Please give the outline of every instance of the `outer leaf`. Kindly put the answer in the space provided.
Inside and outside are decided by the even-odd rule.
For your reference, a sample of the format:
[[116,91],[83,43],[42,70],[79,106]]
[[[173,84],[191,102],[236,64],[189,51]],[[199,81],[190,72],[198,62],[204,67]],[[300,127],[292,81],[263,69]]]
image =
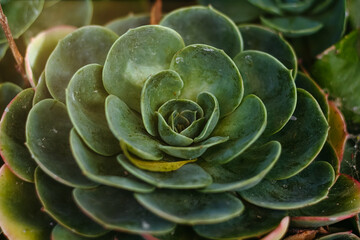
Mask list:
[[176,72],[170,70],[166,70],[158,73],[149,77],[144,84],[141,94],[141,113],[144,125],[148,133],[154,136],[158,136],[157,127],[157,118],[155,113],[163,103],[167,102],[168,100],[177,98],[180,94],[180,90],[183,88],[183,83],[180,77]]
[[56,46],[59,40],[63,38],[68,34],[74,31],[76,29],[71,26],[61,26],[59,27],[55,27],[42,32],[32,39],[26,49],[25,62],[27,77],[29,78],[30,84],[34,87],[36,86],[41,75],[45,67],[48,58]]
[[346,232],[344,233],[339,232],[341,233],[336,233],[332,234],[319,238],[319,240],[359,240],[360,238],[354,234]]
[[85,177],[77,165],[72,155],[69,142],[69,136],[72,125],[68,116],[65,105],[55,100],[49,99],[45,99],[34,106],[30,111],[26,125],[26,144],[37,164],[48,174],[56,180],[64,184],[72,187],[76,186],[87,187],[92,187],[96,185]]
[[283,218],[282,220],[276,229],[271,232],[261,239],[264,240],[279,240],[283,239],[284,235],[287,233],[290,221],[290,217],[286,216],[288,217]]
[[73,128],[70,134],[70,139],[71,149],[75,159],[80,168],[85,176],[95,182],[106,185],[120,188],[132,191],[139,192],[148,192],[153,191],[154,187],[140,181],[129,173],[119,165],[116,159],[116,156],[108,157],[103,156],[97,154],[88,148]]
[[36,165],[24,143],[26,138],[25,135],[25,127],[27,118],[32,105],[32,101],[34,94],[34,89],[27,89],[20,92],[8,106],[5,111],[1,120],[0,127],[0,153],[4,161],[15,174],[24,181],[30,182],[34,182],[34,172]]
[[297,94],[298,97],[297,104],[292,120],[278,133],[270,137],[270,139],[279,141],[282,146],[282,153],[279,160],[269,174],[268,177],[275,179],[284,179],[295,175],[309,165],[320,151],[326,141],[328,130],[328,125],[324,116],[319,106],[314,98],[309,93],[302,89],[298,89]]
[[[44,0],[25,1],[7,0],[9,1],[2,1],[2,6],[4,13],[7,18],[13,37],[16,38],[20,37],[31,25],[39,15],[43,8]],[[1,27],[0,32],[0,43],[6,42],[7,40],[4,32]]]
[[213,194],[207,194],[201,193],[191,190],[185,190],[181,191],[177,190],[161,190],[159,189],[149,194],[142,194],[136,193],[135,198],[147,209],[161,217],[173,222],[184,224],[206,224],[222,222],[232,218],[240,214],[244,209],[242,202],[237,198],[232,195],[227,193]]
[[[65,228],[60,225],[56,225],[53,229],[51,233],[51,239],[54,240],[65,240],[63,239],[70,240],[91,240],[89,239],[96,240],[114,240],[114,233],[110,233],[103,236],[93,238],[93,237],[90,238],[78,235]],[[144,240],[141,238],[137,239],[135,240]]]
[[104,186],[89,190],[81,189],[75,189],[73,193],[75,200],[81,209],[92,218],[107,228],[110,228],[115,230],[124,231],[137,234],[142,233],[159,234],[163,234],[171,231],[175,226],[174,224],[158,217],[141,206],[135,199],[131,193],[123,190]]
[[312,206],[307,207],[294,210],[290,211],[290,216],[292,216],[292,223],[294,226],[309,227],[316,227],[323,226],[337,222],[351,217],[360,212],[360,184],[355,180],[345,175],[340,175],[335,184],[331,188],[327,198],[316,204]]
[[9,169],[6,165],[3,165],[0,171],[0,223],[2,230],[5,234],[5,235],[11,239],[34,240],[48,240],[50,235],[51,230],[53,223],[47,215],[41,211],[41,205],[36,196],[34,185],[23,181],[17,178]]
[[124,142],[128,147],[129,151],[145,159],[150,160],[159,160],[162,158],[162,154],[158,147],[159,142],[154,138],[148,134],[142,122],[142,119],[132,110],[120,99],[113,95],[111,95],[106,98],[105,108],[106,116],[110,129],[118,140]]
[[149,25],[130,30],[116,41],[109,52],[104,66],[103,75],[104,87],[109,93],[118,97],[123,101],[131,108],[140,112],[140,100],[141,90],[146,80],[150,75],[169,68],[171,59],[176,52],[184,47],[184,43],[181,37],[178,33],[171,29],[160,26],[151,26]]
[[146,182],[155,186],[159,188],[184,189],[200,188],[211,184],[212,180],[211,176],[202,169],[202,168],[195,164],[187,164],[176,170],[164,173],[165,172],[155,172],[142,170],[129,162],[124,155],[119,155],[118,160],[121,165],[132,174]]
[[120,152],[120,148],[119,143],[110,130],[106,120],[105,111],[105,100],[108,95],[102,84],[102,66],[95,64],[91,64],[83,67],[76,72],[71,79],[66,90],[66,103],[69,116],[75,128],[84,141],[93,151],[106,156],[114,155]]
[[56,99],[64,103],[65,101],[65,90],[71,78],[76,71],[83,66],[92,63],[104,64],[107,53],[114,42],[117,38],[117,35],[111,31],[103,27],[97,26],[86,26],[73,32],[60,41],[50,56],[46,64],[45,71],[46,82],[51,95]]
[[348,0],[347,2],[346,0],[347,8],[348,12],[349,10],[349,18],[353,28],[355,29],[360,27],[360,17],[356,10],[360,8],[360,1],[358,0]]
[[188,46],[175,54],[172,60],[170,68],[178,72],[184,84],[180,97],[183,98],[195,101],[199,92],[207,91],[213,94],[217,98],[220,109],[220,116],[222,117],[231,113],[238,107],[243,96],[243,84],[241,76],[234,63],[223,51],[207,45],[199,44]]
[[265,52],[273,56],[281,62],[286,67],[292,71],[292,76],[295,77],[297,72],[297,59],[295,53],[293,49],[287,41],[279,34],[269,29],[259,25],[240,25],[239,28],[244,40],[244,50],[256,50],[260,51]]
[[51,99],[53,98],[48,90],[46,83],[45,77],[45,73],[43,71],[39,78],[37,84],[35,91],[35,94],[33,100],[33,105],[34,105],[42,100],[50,98]]
[[265,129],[267,116],[265,107],[260,99],[254,95],[248,95],[243,101],[241,105],[230,115],[220,120],[211,136],[228,136],[229,140],[210,149],[203,155],[204,159],[209,162],[224,164],[234,159],[249,147],[253,143],[258,139]]
[[286,212],[281,211],[266,209],[261,208],[247,204],[246,205],[245,210],[241,215],[222,223],[206,225],[198,225],[194,226],[194,230],[200,235],[207,238],[214,239],[242,239],[246,238],[259,237],[264,234],[274,229],[280,222],[283,217],[285,217]]
[[282,13],[281,9],[279,8],[274,0],[246,0],[255,6],[267,12],[272,14],[281,15]]
[[256,205],[273,209],[293,209],[306,206],[317,203],[326,197],[330,188],[335,180],[334,171],[330,164],[325,162],[315,162],[300,173],[288,179],[275,181],[266,179],[254,187],[250,189],[240,192],[241,196],[248,201]]
[[160,24],[173,29],[179,33],[184,39],[186,45],[195,44],[206,44],[225,51],[232,58],[242,50],[243,46],[241,35],[234,23],[226,16],[211,7],[205,7],[195,6],[176,10],[167,15],[161,20]]
[[7,42],[3,42],[5,43],[0,43],[0,60],[4,57],[9,46]]
[[6,107],[17,94],[22,90],[19,86],[9,82],[5,82],[0,84],[0,112],[3,113]]
[[290,118],[295,109],[297,96],[296,92],[296,88],[290,71],[283,66],[278,60],[268,54],[252,50],[241,52],[234,60],[242,75],[244,81],[245,95],[254,94],[258,96],[264,103],[269,117],[265,132],[265,135],[273,134],[283,128]]
[[72,195],[72,188],[66,186],[52,179],[48,176],[39,168],[35,172],[35,184],[37,193],[44,208],[45,213],[46,212],[54,219],[60,224],[64,226],[73,232],[79,234],[90,237],[94,237],[103,235],[108,232],[108,231],[90,219],[83,213],[82,213],[73,200]]
[[150,24],[150,18],[148,15],[138,14],[140,15],[135,15],[131,13],[128,16],[119,18],[114,20],[113,20],[104,26],[110,29],[120,36],[126,33],[129,29],[139,27],[141,26]]

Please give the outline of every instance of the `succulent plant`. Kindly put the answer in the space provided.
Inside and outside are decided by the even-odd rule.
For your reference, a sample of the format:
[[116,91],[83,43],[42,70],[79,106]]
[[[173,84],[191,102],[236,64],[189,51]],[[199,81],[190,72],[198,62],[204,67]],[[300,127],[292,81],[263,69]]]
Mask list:
[[296,57],[290,45],[276,33],[263,27],[252,25],[237,26],[227,17],[211,7],[190,7],[171,12],[157,25],[148,25],[134,28],[119,36],[111,30],[100,26],[88,26],[80,28],[62,27],[40,33],[29,45],[27,51],[27,73],[35,88],[26,89],[19,93],[7,108],[0,123],[0,151],[5,163],[0,171],[0,226],[10,239],[114,239],[141,239],[141,234],[151,234],[160,239],[239,239],[263,236],[269,232],[268,238],[279,239],[286,231],[290,215],[295,226],[315,227],[327,225],[355,215],[360,211],[360,188],[355,180],[339,173],[339,155],[343,150],[338,138],[328,134],[329,125],[343,123],[341,118],[335,118],[337,107],[328,104],[326,98],[308,76],[297,72]]

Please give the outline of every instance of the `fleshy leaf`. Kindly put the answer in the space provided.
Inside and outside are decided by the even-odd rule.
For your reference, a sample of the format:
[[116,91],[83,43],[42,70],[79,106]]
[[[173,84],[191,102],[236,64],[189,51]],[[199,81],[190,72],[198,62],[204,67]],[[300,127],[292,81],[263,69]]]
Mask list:
[[206,6],[209,5],[213,6],[216,9],[224,13],[232,19],[235,23],[248,22],[252,21],[257,19],[261,12],[261,10],[260,10],[251,4],[247,1],[243,1],[223,0],[219,1],[215,0],[199,0],[198,2],[201,4]]
[[311,206],[290,211],[290,216],[292,216],[292,225],[296,226],[307,227],[314,227],[325,226],[351,217],[357,214],[360,210],[360,184],[355,180],[345,175],[340,175],[332,188],[331,188],[327,198],[316,204]]
[[309,165],[321,150],[326,140],[328,132],[328,124],[317,102],[309,93],[302,89],[297,89],[297,105],[294,113],[291,119],[281,131],[270,137],[270,139],[279,141],[282,146],[282,152],[280,158],[268,175],[269,178],[278,179],[284,179],[293,176]]
[[132,191],[139,192],[148,192],[153,191],[154,187],[140,181],[136,178],[128,173],[125,169],[120,166],[116,159],[116,156],[107,157],[97,154],[88,148],[73,128],[70,134],[70,141],[72,152],[77,163],[82,171],[84,175],[93,181],[102,184],[114,187],[121,188]]
[[31,85],[34,87],[37,85],[38,80],[44,69],[48,58],[56,46],[59,40],[63,38],[68,34],[74,31],[76,27],[68,26],[58,26],[60,27],[55,27],[45,31],[32,38],[26,50],[25,60],[26,72]]
[[336,176],[339,175],[340,167],[340,162],[338,158],[334,149],[328,141],[324,144],[324,146],[320,152],[316,157],[314,161],[325,161],[331,164],[334,169]]
[[0,127],[0,152],[3,159],[10,169],[20,178],[25,181],[30,182],[34,182],[34,172],[36,167],[36,163],[33,160],[27,148],[24,143],[26,138],[25,135],[25,128],[27,117],[32,106],[32,102],[34,94],[34,89],[26,89],[19,93],[7,107],[1,120]]
[[208,139],[198,143],[196,143],[190,146],[184,147],[180,147],[165,145],[159,145],[159,148],[164,152],[171,156],[172,156],[184,159],[194,159],[199,157],[209,148],[227,141],[229,138],[227,137],[215,136]]
[[0,43],[0,62],[5,55],[7,50],[8,50],[9,46],[7,42],[3,42],[5,43]]
[[[84,25],[89,25],[92,15],[93,8],[91,0],[73,1],[63,1],[45,0],[44,9],[36,20],[27,31],[26,31],[23,36],[26,44],[31,40],[32,36],[33,37],[43,30],[49,29],[56,26],[65,25],[70,25],[76,27],[80,27]],[[71,9],[71,12],[68,10]]]
[[26,122],[26,144],[37,164],[48,174],[56,180],[66,185],[73,187],[79,186],[84,187],[92,187],[96,185],[85,177],[77,165],[72,155],[69,142],[69,136],[72,125],[67,113],[65,105],[55,100],[50,99],[46,99],[36,104],[36,105],[31,109]]
[[72,188],[66,186],[52,179],[48,176],[38,167],[35,172],[35,184],[37,193],[45,211],[54,219],[61,224],[73,232],[86,236],[90,237],[94,237],[103,235],[108,232],[108,231],[90,219],[83,213],[82,213],[73,200],[72,195]]
[[[174,171],[168,172],[154,172],[143,170],[133,165],[125,156],[120,154],[118,157],[118,160],[121,165],[132,174],[142,180],[159,188],[185,189],[198,188],[204,187],[211,184],[212,180],[211,176],[205,172],[202,168],[195,164],[187,164],[178,169]],[[158,162],[154,162],[155,165]]]
[[239,191],[247,189],[252,187],[261,181],[270,170],[280,156],[281,146],[279,143],[274,141],[275,142],[270,142],[260,147],[250,148],[242,154],[228,163],[223,165],[218,165],[205,162],[201,162],[198,164],[206,170],[213,178],[213,183],[200,191],[205,192],[219,192],[235,190]]
[[242,202],[237,198],[230,194],[226,193],[210,194],[206,194],[191,190],[185,190],[181,191],[177,190],[172,190],[158,189],[153,192],[148,194],[135,193],[135,198],[146,208],[161,217],[173,222],[184,224],[206,224],[222,222],[232,218],[240,214],[244,209]]
[[74,189],[73,194],[76,202],[83,211],[97,222],[106,227],[116,230],[139,234],[139,233],[164,234],[171,231],[175,226],[175,224],[158,217],[147,210],[138,203],[131,192],[104,186],[88,190],[82,189]]
[[281,9],[278,7],[274,0],[248,0],[248,2],[249,2],[255,6],[263,10],[264,11],[272,14],[281,15],[282,13]]
[[296,86],[299,88],[302,88],[309,92],[316,100],[319,104],[321,108],[326,119],[329,119],[329,106],[328,99],[327,101],[328,96],[312,78],[308,75],[301,72],[298,72],[295,79]]
[[[44,0],[25,1],[9,0],[7,1],[2,1],[2,8],[5,15],[14,38],[18,38],[27,30],[40,14],[43,8]],[[7,40],[4,32],[2,28],[0,30],[0,43],[6,42]]]
[[203,156],[207,162],[224,164],[235,158],[249,147],[253,143],[258,139],[265,129],[267,116],[265,107],[261,100],[254,95],[248,95],[244,99],[239,107],[231,114],[220,120],[211,136],[228,136],[229,140],[226,142],[215,146],[205,152]]
[[[56,225],[53,229],[51,233],[51,240],[96,240],[114,240],[114,233],[110,233],[103,236],[97,237],[90,237],[92,238],[82,236],[74,233],[69,230],[65,228],[60,225]],[[137,239],[135,240],[144,240],[141,238]],[[122,237],[121,240],[123,240],[123,239]],[[124,240],[128,240],[126,239],[124,239]]]
[[292,76],[295,77],[297,72],[297,60],[296,55],[293,49],[289,43],[279,34],[269,29],[259,25],[240,25],[239,28],[244,40],[244,50],[256,50],[268,53],[280,61],[287,68],[292,71]]
[[184,47],[184,43],[181,37],[178,33],[171,29],[156,25],[148,25],[129,30],[116,41],[109,51],[104,67],[103,74],[103,80],[105,89],[110,93],[118,97],[134,110],[140,112],[140,100],[141,90],[146,80],[150,75],[169,68],[172,57],[176,52]]
[[180,94],[180,91],[183,87],[183,83],[180,77],[176,72],[170,70],[166,70],[158,73],[149,77],[144,84],[141,94],[141,113],[144,125],[148,133],[154,136],[158,136],[157,129],[157,118],[155,113],[159,108],[163,104],[169,100],[177,98]]
[[139,15],[129,14],[128,16],[120,18],[113,20],[104,26],[110,29],[120,36],[126,33],[129,29],[139,27],[141,26],[150,24],[150,17],[147,15]]
[[194,138],[194,142],[197,143],[202,141],[209,137],[212,132],[216,126],[219,120],[220,116],[220,110],[218,102],[216,98],[212,93],[208,92],[201,92],[197,97],[197,103],[201,106],[204,111],[204,116],[207,121],[201,132],[198,136]]
[[261,208],[247,204],[245,206],[245,211],[241,215],[222,223],[206,225],[198,225],[194,226],[194,230],[201,236],[212,239],[241,239],[255,237],[259,237],[275,228],[286,214],[286,212],[282,211]]
[[180,168],[185,164],[197,161],[197,159],[183,160],[174,159],[166,157],[166,156],[160,161],[148,161],[141,159],[139,159],[135,156],[129,153],[128,148],[125,143],[121,142],[121,145],[123,152],[128,160],[134,165],[138,168],[141,169],[150,171],[155,172],[169,172],[174,171]]
[[287,217],[284,217],[278,226],[278,227],[261,239],[262,240],[282,240],[286,233],[287,233],[290,221],[290,217],[286,216]]
[[48,90],[46,83],[45,77],[45,73],[43,71],[38,80],[37,85],[35,89],[35,94],[33,100],[33,105],[34,105],[42,100],[50,98],[51,99],[53,98]]
[[195,6],[176,10],[167,15],[161,20],[160,24],[173,29],[179,33],[184,39],[186,45],[197,44],[206,44],[225,51],[230,57],[233,57],[241,51],[243,46],[241,35],[235,24],[226,16],[211,7]]
[[251,94],[255,94],[264,102],[268,116],[267,126],[264,134],[267,135],[277,132],[288,122],[295,109],[297,96],[296,93],[296,87],[290,71],[280,62],[269,54],[253,50],[247,50],[249,51],[244,51],[235,57],[234,60],[242,75],[244,83],[245,95]]
[[291,1],[275,0],[277,4],[278,7],[282,10],[286,12],[294,14],[298,14],[302,13],[307,10],[312,6],[315,1],[315,0],[296,1]]
[[0,83],[0,112],[3,113],[6,107],[17,94],[20,93],[22,89],[17,85],[16,85],[13,83],[10,82]]
[[118,36],[111,31],[103,27],[97,26],[85,26],[69,34],[59,42],[46,63],[45,72],[46,83],[51,94],[55,99],[65,103],[65,90],[73,74],[80,68],[88,64],[95,63],[103,65],[105,61],[108,51]]
[[149,160],[160,160],[163,154],[158,148],[159,141],[154,138],[148,134],[143,124],[141,117],[138,116],[137,113],[132,110],[119,98],[113,95],[111,95],[106,98],[105,109],[107,121],[112,132],[118,140],[124,142],[128,147],[129,151],[142,158]]
[[265,179],[254,187],[250,189],[240,192],[242,197],[253,204],[263,207],[274,209],[291,209],[308,206],[317,203],[326,197],[330,188],[335,180],[334,171],[331,165],[326,162],[315,162],[293,177],[283,180],[273,180]]
[[180,76],[184,83],[184,86],[181,92],[180,98],[189,99],[195,101],[199,92],[207,91],[213,94],[217,99],[219,104],[221,117],[229,114],[237,108],[243,96],[243,84],[241,76],[233,61],[222,51],[210,46],[202,44],[194,44],[186,47],[175,54],[172,60],[170,68],[176,71]]
[[34,184],[25,182],[17,178],[9,169],[6,165],[3,165],[0,171],[0,224],[3,232],[9,239],[36,240],[48,240],[51,232],[51,225],[54,224],[51,220],[45,213],[41,211],[41,205],[36,195]]
[[261,19],[262,24],[263,24],[282,33],[283,35],[287,37],[301,37],[309,35],[311,35],[317,32],[323,27],[323,23],[305,17],[299,16],[293,16],[289,17],[282,17],[270,18],[260,17]]
[[66,103],[69,116],[75,128],[86,144],[94,151],[102,155],[111,156],[120,152],[119,142],[112,133],[107,123],[105,113],[105,100],[108,95],[103,86],[102,81],[102,66],[95,64],[89,64],[79,69],[72,77],[66,90]]
[[318,238],[318,240],[359,240],[360,238],[356,235],[352,233],[346,232],[343,233],[341,232],[337,233],[335,233],[322,237]]
[[312,73],[315,79],[317,80],[321,87],[328,89],[329,93],[341,103],[341,109],[349,123],[360,123],[360,98],[358,94],[352,94],[360,91],[360,66],[360,52],[358,47],[360,40],[360,31],[357,30],[344,37],[341,41],[326,51],[322,54],[318,56],[318,60],[313,64]]

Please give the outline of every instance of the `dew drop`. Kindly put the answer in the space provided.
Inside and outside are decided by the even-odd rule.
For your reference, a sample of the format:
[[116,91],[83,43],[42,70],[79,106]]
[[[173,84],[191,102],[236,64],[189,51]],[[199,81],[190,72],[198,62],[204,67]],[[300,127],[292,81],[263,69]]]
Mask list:
[[297,117],[293,116],[291,116],[290,120],[295,121],[297,120]]
[[4,111],[7,112],[9,112],[9,108],[7,106]]
[[149,229],[150,228],[150,224],[145,221],[142,221],[142,228],[145,229]]
[[246,55],[245,58],[245,63],[251,66],[253,65],[253,61],[251,56],[250,55]]
[[180,62],[184,62],[184,59],[181,57],[177,57],[175,60],[178,65]]

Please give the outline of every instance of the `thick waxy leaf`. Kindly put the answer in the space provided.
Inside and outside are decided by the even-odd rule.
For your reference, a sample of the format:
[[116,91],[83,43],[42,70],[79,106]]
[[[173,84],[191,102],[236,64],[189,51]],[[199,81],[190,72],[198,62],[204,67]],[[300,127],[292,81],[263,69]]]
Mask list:
[[29,113],[26,125],[26,144],[37,164],[48,174],[56,180],[64,184],[72,187],[76,186],[83,187],[91,187],[96,185],[85,177],[77,165],[72,155],[69,142],[69,136],[72,125],[68,116],[65,105],[55,100],[49,99],[45,99],[34,106]]
[[43,32],[39,34],[35,37],[31,39],[31,41],[27,47],[25,58],[25,63],[27,76],[33,88],[37,85],[38,80],[44,69],[48,58],[56,46],[59,40],[63,38],[68,34],[74,31],[76,27],[68,26],[62,26],[58,27],[55,27]]
[[162,234],[169,232],[175,227],[175,224],[162,219],[153,214],[144,208],[137,202],[132,193],[119,189],[103,186],[93,189],[86,190],[84,189],[75,189],[73,193],[75,200],[82,210],[95,220],[107,228],[110,228],[116,230],[139,234],[139,233]]
[[51,100],[52,98],[52,97],[48,90],[46,83],[45,77],[45,73],[43,71],[39,78],[35,89],[35,94],[33,100],[33,105],[34,105],[42,100],[50,98]]
[[158,189],[152,193],[146,194],[135,193],[135,198],[146,208],[156,214],[170,221],[182,224],[206,224],[222,222],[232,218],[240,214],[244,209],[242,202],[237,198],[232,195],[227,193],[211,194],[206,194],[191,190],[185,190],[181,191],[177,190],[172,190]]
[[331,234],[317,239],[320,240],[359,240],[360,238],[354,234],[347,232],[342,233],[340,232],[341,233],[337,233]]
[[342,160],[345,148],[346,141],[348,136],[345,120],[342,114],[338,108],[336,106],[334,102],[330,101],[329,104],[329,127],[330,125],[328,140],[335,150],[340,163]]
[[275,229],[270,233],[266,235],[266,236],[261,239],[263,240],[279,240],[283,239],[283,238],[287,232],[289,225],[290,221],[290,217],[286,216],[288,217],[284,217],[276,229]]
[[205,239],[196,234],[192,227],[193,226],[183,225],[177,225],[175,229],[171,232],[167,234],[163,235],[155,235],[155,237],[150,236],[146,236],[146,240],[190,240],[188,239],[197,240],[205,240]]
[[154,136],[158,135],[157,131],[157,127],[158,121],[155,113],[159,108],[162,105],[169,100],[177,98],[180,94],[180,90],[183,88],[183,83],[180,77],[176,72],[170,70],[166,70],[158,73],[149,77],[144,84],[141,94],[141,113],[144,125],[148,133]]
[[117,96],[131,108],[140,112],[140,100],[141,90],[146,80],[149,76],[158,72],[169,68],[172,57],[176,52],[184,47],[184,43],[181,37],[178,33],[171,29],[156,25],[149,25],[130,30],[119,38],[112,47],[109,52],[104,66],[103,75],[103,79],[105,88],[109,93]]
[[170,68],[178,72],[184,83],[184,86],[181,92],[180,98],[189,99],[195,101],[197,96],[200,92],[207,91],[213,94],[217,98],[220,108],[220,115],[223,116],[227,115],[234,111],[238,106],[243,96],[243,84],[241,76],[233,61],[222,51],[211,46],[200,44],[192,45],[186,47],[174,55]]
[[128,149],[133,153],[142,158],[149,160],[160,160],[162,157],[162,152],[158,148],[159,142],[147,133],[142,121],[141,117],[138,116],[137,113],[132,110],[119,98],[113,95],[111,95],[106,98],[105,109],[107,121],[112,132],[119,141],[126,143]]
[[319,104],[326,119],[329,119],[329,104],[327,98],[328,98],[328,94],[326,94],[314,80],[308,75],[301,72],[298,72],[295,79],[296,86],[299,88],[302,88],[309,92],[316,100]]
[[9,46],[7,42],[3,42],[5,43],[0,43],[0,60],[4,57]]
[[209,148],[227,141],[230,137],[226,137],[214,136],[204,141],[185,147],[179,147],[164,145],[159,145],[159,148],[164,152],[171,156],[172,156],[184,159],[194,159],[199,157]]
[[353,29],[359,28],[360,26],[360,16],[358,13],[357,9],[359,9],[360,7],[360,1],[358,0],[348,0],[347,2],[346,0],[347,8],[348,12],[349,10],[349,18],[351,25],[352,23]]
[[131,163],[137,167],[137,168],[154,172],[169,172],[174,171],[180,168],[185,164],[197,161],[197,159],[184,160],[180,160],[172,158],[170,158],[166,156],[160,161],[149,161],[137,158],[137,157],[129,153],[128,148],[125,143],[121,142],[121,146],[125,156]]
[[327,196],[330,186],[332,186],[334,179],[334,171],[330,164],[326,162],[314,162],[314,163],[293,177],[283,180],[271,180],[265,179],[253,188],[240,192],[241,196],[253,204],[264,207],[274,209],[292,209],[307,206],[318,202]]
[[118,36],[111,31],[103,27],[97,26],[86,26],[75,31],[67,35],[64,39],[60,40],[58,44],[50,56],[46,64],[45,71],[46,82],[51,95],[56,99],[64,103],[65,101],[65,90],[73,74],[81,67],[91,63],[97,63],[103,65],[107,54],[110,48]]
[[329,126],[317,102],[309,93],[302,89],[298,89],[297,94],[297,104],[296,109],[291,119],[282,130],[269,138],[280,142],[282,146],[282,152],[280,158],[267,176],[274,179],[284,179],[293,176],[309,165],[320,151],[326,140]]
[[123,168],[119,164],[116,159],[117,156],[107,157],[97,154],[88,148],[73,128],[70,134],[70,142],[72,151],[75,159],[80,168],[85,176],[95,182],[110,186],[121,188],[132,191],[141,192],[148,192],[153,191],[154,187],[140,181],[136,178],[131,175]]
[[206,92],[201,92],[197,97],[197,101],[204,111],[205,116],[204,116],[207,121],[206,124],[201,132],[198,136],[194,138],[194,142],[196,143],[202,141],[210,136],[210,135],[216,126],[218,122],[220,115],[220,111],[218,102],[216,98],[212,93]]
[[199,0],[198,2],[201,4],[206,6],[209,5],[213,6],[213,7],[221,12],[225,13],[228,16],[236,23],[247,22],[257,19],[261,12],[261,10],[260,10],[251,4],[247,1],[243,1],[223,0],[219,1],[215,0]]
[[130,163],[128,159],[123,155],[119,155],[118,160],[123,167],[132,174],[146,182],[160,188],[184,189],[199,188],[204,187],[211,184],[212,180],[211,176],[202,169],[202,168],[195,164],[187,164],[178,169],[174,171],[168,172],[154,172],[143,170],[137,167]]
[[264,102],[268,116],[267,126],[264,134],[267,135],[272,134],[280,130],[289,120],[295,109],[297,97],[296,92],[296,87],[290,71],[282,64],[269,54],[260,52],[259,51],[249,50],[250,51],[245,51],[236,56],[234,60],[242,75],[244,83],[245,95],[251,94],[255,94]]
[[245,150],[253,143],[255,142],[265,129],[267,116],[265,107],[261,100],[254,95],[249,95],[244,99],[239,107],[231,114],[220,120],[211,136],[228,136],[229,140],[226,142],[215,146],[208,150],[203,156],[207,162],[224,164],[235,158]]
[[174,11],[167,15],[161,20],[160,24],[173,29],[179,33],[184,39],[186,45],[195,44],[206,44],[223,50],[231,57],[233,57],[241,51],[243,46],[241,35],[235,24],[226,16],[211,7],[203,7],[198,6],[194,7],[186,8]]
[[314,227],[325,226],[342,220],[348,218],[352,217],[360,211],[360,184],[355,180],[345,175],[340,175],[332,188],[331,188],[327,198],[316,204],[312,206],[307,207],[294,210],[290,211],[290,216],[292,216],[292,223],[294,226],[309,227]]
[[252,25],[240,25],[239,28],[240,31],[244,40],[244,50],[256,50],[260,51],[265,52],[273,56],[286,66],[290,70],[292,70],[292,76],[295,77],[297,72],[297,61],[295,53],[293,49],[287,41],[279,34],[269,29],[262,26]]
[[[91,238],[83,236],[76,234],[65,228],[60,225],[56,225],[53,229],[51,233],[51,239],[54,240],[100,240],[114,240],[114,233],[110,233],[103,236],[97,237],[91,237]],[[137,238],[139,239],[134,238],[134,240],[144,240],[141,238]],[[128,240],[128,239],[122,238],[120,239],[123,240]],[[129,240],[133,240],[131,239],[129,239]]]
[[341,103],[341,108],[348,122],[360,123],[360,98],[358,94],[352,94],[360,91],[360,52],[359,48],[360,36],[360,31],[354,31],[348,35],[341,41],[326,51],[322,55],[318,55],[318,59],[313,66],[312,73],[314,77],[322,87],[328,89],[332,96],[338,99]]
[[315,1],[314,0],[296,1],[290,1],[276,0],[277,6],[281,9],[286,12],[297,14],[301,13],[307,10],[311,6],[312,6]]
[[36,167],[36,163],[33,160],[27,148],[24,143],[26,138],[25,135],[25,128],[27,117],[32,106],[32,102],[34,94],[34,89],[27,89],[20,92],[7,107],[1,120],[0,127],[0,152],[2,157],[5,162],[14,173],[23,180],[30,182],[33,182],[34,178],[34,171]]
[[45,213],[41,211],[41,205],[36,195],[34,184],[24,182],[16,177],[9,169],[6,165],[3,165],[0,171],[0,223],[3,233],[10,239],[35,240],[48,240],[50,235],[51,230],[53,223],[49,217]]
[[9,82],[5,82],[0,84],[0,112],[3,113],[6,107],[15,96],[22,90],[19,86]]
[[284,211],[280,211],[261,208],[247,204],[245,206],[245,211],[241,215],[222,223],[206,225],[198,225],[194,226],[194,230],[201,236],[212,239],[241,239],[255,237],[259,237],[264,234],[274,229],[280,222],[284,218],[286,213]]
[[316,157],[314,161],[325,161],[331,164],[334,169],[336,175],[339,175],[340,167],[340,161],[334,149],[328,141],[327,141],[321,151]]
[[[20,37],[31,25],[39,15],[43,8],[44,0],[25,1],[9,0],[7,1],[2,1],[2,8],[4,13],[7,18],[9,26],[11,30],[13,37],[16,38]],[[2,28],[0,30],[0,43],[6,42],[7,40],[4,32]]]
[[106,120],[105,111],[105,100],[108,95],[102,84],[102,66],[95,64],[91,64],[83,67],[74,74],[66,90],[66,99],[67,109],[71,120],[75,128],[86,144],[94,151],[102,155],[110,156],[120,152],[120,148],[119,143],[110,130]]
[[281,15],[282,13],[281,9],[278,6],[275,2],[274,0],[246,0],[255,6],[263,10],[264,11],[272,14]]
[[205,192],[220,192],[234,190],[243,190],[252,187],[261,181],[270,170],[280,156],[281,146],[279,143],[274,141],[275,142],[270,142],[260,147],[251,148],[239,156],[228,163],[223,165],[218,165],[205,162],[198,163],[213,177],[213,183],[200,191]]
[[[93,8],[90,0],[76,1],[69,1],[45,0],[44,9],[36,20],[31,26],[24,34],[24,39],[27,44],[31,39],[33,37],[42,31],[56,26],[65,25],[69,25],[73,26],[78,27],[89,24],[92,16],[92,12]],[[71,9],[71,11],[68,10]]]
[[147,15],[139,15],[129,14],[128,16],[113,20],[104,26],[110,29],[120,36],[126,33],[129,29],[139,27],[141,26],[150,24],[150,17]]
[[39,168],[35,172],[35,184],[37,193],[41,202],[43,206],[44,211],[48,213],[51,217],[64,226],[73,232],[86,236],[93,237],[102,235],[109,232],[86,216],[76,205],[72,197],[72,188],[66,186],[52,179],[48,176]]
[[285,17],[269,18],[261,17],[261,22],[265,25],[280,32],[285,36],[290,37],[301,37],[309,35],[311,35],[317,32],[323,27],[322,23],[311,19],[300,16],[292,16],[290,17]]

